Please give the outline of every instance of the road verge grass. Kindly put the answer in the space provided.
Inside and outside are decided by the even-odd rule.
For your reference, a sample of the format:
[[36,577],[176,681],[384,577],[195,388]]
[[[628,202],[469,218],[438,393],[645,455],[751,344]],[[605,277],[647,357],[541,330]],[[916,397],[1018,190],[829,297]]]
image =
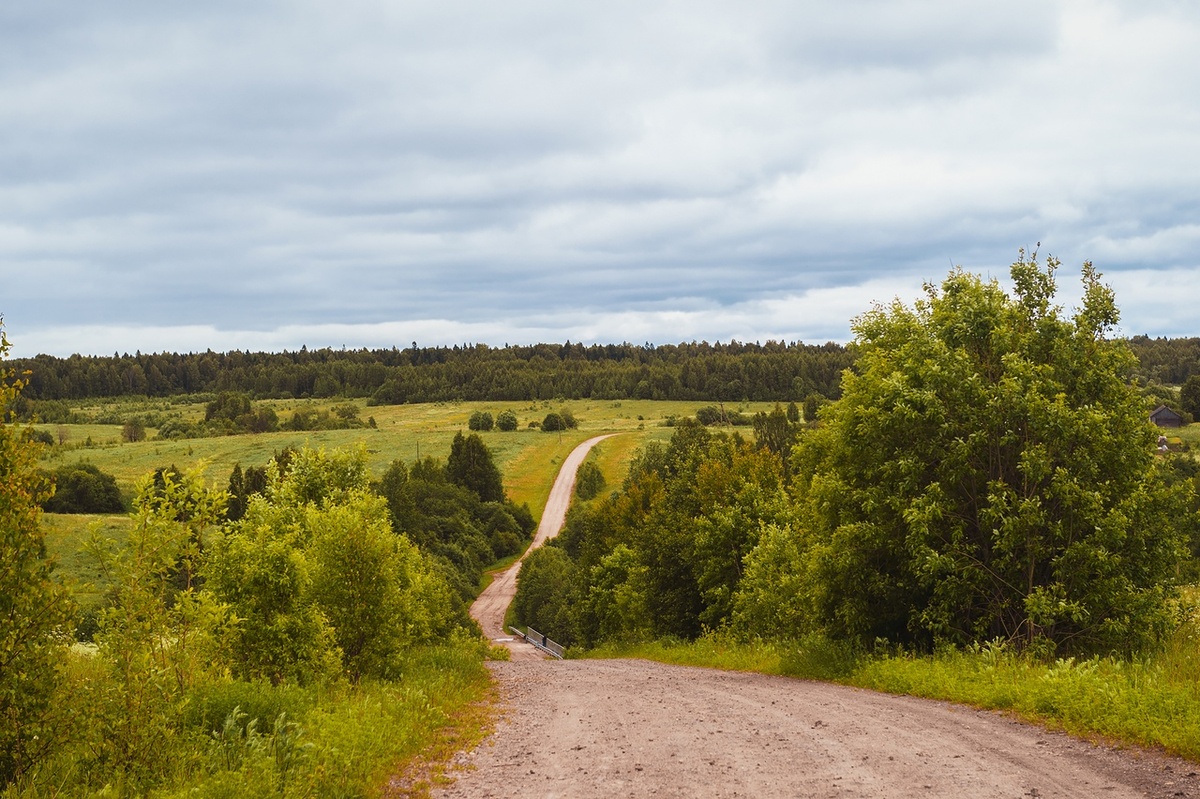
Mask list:
[[713,634],[692,642],[658,642],[646,644],[608,645],[583,654],[587,657],[634,657],[681,665],[700,666],[827,681],[885,692],[949,701],[1012,713],[1025,720],[1087,738],[1097,738],[1157,749],[1200,762],[1200,629],[1195,622],[1183,625],[1159,652],[1134,660],[1107,658],[1041,660],[996,644],[941,651],[933,655],[863,653],[816,636],[795,643],[745,642]]
[[147,795],[157,797],[230,797],[275,795],[282,797],[425,797],[455,751],[477,744],[495,724],[494,685],[484,664],[483,642],[468,638],[411,650],[398,680],[342,682],[317,687],[277,686],[218,678],[196,684],[169,734],[158,742],[150,769],[157,776],[140,790],[132,790],[94,758],[95,740],[88,713],[99,712],[89,698],[112,688],[103,669],[86,647],[75,647],[64,669],[68,679],[59,698],[63,706],[75,707],[76,729],[57,756],[0,794],[4,797]]

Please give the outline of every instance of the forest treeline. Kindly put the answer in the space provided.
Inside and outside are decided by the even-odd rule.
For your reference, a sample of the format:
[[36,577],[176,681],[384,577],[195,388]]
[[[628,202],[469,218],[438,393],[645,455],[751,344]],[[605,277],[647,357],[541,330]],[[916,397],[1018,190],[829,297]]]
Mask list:
[[367,398],[375,404],[447,401],[574,399],[632,399],[725,401],[802,399],[813,393],[836,398],[841,372],[853,363],[852,351],[840,344],[766,343],[696,343],[673,345],[586,345],[569,343],[492,347],[486,345],[345,350],[319,349],[280,353],[218,352],[55,357],[46,355],[11,361],[9,365],[29,377],[22,396],[28,400],[73,400],[133,395],[159,397],[201,393],[242,392],[258,398],[340,397]]
[[[342,397],[368,398],[374,404],[450,401],[573,399],[629,399],[729,401],[798,401],[813,394],[836,399],[842,371],[854,363],[854,348],[831,342],[818,345],[796,342],[729,343],[583,345],[575,343],[495,347],[484,345],[345,350],[319,349],[277,353],[230,352],[125,354],[60,358],[48,355],[12,360],[9,365],[29,377],[23,396],[28,400],[73,400],[133,395],[160,397],[199,393],[242,392],[258,398]],[[1170,339],[1136,336],[1127,340],[1140,365],[1135,373],[1142,383],[1180,384],[1200,372],[1200,337]]]

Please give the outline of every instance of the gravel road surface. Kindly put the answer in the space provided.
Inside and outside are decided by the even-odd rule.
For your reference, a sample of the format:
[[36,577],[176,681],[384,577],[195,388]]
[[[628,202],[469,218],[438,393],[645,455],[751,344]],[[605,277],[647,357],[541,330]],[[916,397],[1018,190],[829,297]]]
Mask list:
[[506,715],[493,736],[472,753],[463,754],[450,774],[457,781],[433,793],[435,797],[762,797],[1073,797],[1102,798],[1200,796],[1195,764],[1150,753],[1098,746],[1017,722],[1002,715],[948,704],[785,678],[621,660],[617,661],[528,661],[491,664],[505,697]]

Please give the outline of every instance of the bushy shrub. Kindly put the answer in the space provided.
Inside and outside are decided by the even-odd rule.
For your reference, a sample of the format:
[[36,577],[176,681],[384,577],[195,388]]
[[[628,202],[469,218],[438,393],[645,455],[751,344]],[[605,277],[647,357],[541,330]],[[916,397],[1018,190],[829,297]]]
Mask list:
[[129,419],[123,424],[122,431],[122,439],[127,442],[131,443],[143,441],[146,436],[145,426],[143,422],[140,418],[135,417]]
[[496,419],[496,427],[501,431],[508,432],[515,431],[518,427],[519,423],[516,413],[510,410],[506,410],[499,413]]
[[576,475],[575,494],[580,500],[589,500],[595,497],[604,489],[606,482],[602,472],[594,461],[588,460],[582,464]]
[[285,469],[274,462],[268,468],[269,484],[266,496],[250,495],[244,517],[214,541],[207,571],[210,591],[242,621],[225,636],[235,676],[267,681],[323,682],[339,672],[353,679],[391,676],[398,657],[409,647],[448,634],[460,621],[455,599],[439,570],[406,537],[393,533],[387,500],[370,492],[365,448],[354,452],[298,450],[291,454]]
[[91,464],[81,462],[60,467],[51,474],[55,487],[55,493],[41,504],[46,512],[70,514],[103,513],[121,513],[127,509],[116,482],[116,477]]
[[735,411],[728,411],[716,406],[706,406],[697,410],[695,419],[705,426],[723,425],[744,426],[752,425],[752,418]]
[[486,432],[492,430],[494,426],[494,419],[491,413],[486,411],[476,411],[471,414],[468,423],[469,430]]

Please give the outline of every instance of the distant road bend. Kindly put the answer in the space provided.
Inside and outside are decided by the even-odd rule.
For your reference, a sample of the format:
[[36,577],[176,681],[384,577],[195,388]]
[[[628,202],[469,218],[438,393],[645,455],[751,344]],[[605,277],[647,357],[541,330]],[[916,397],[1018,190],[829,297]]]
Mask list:
[[[497,575],[471,606],[470,614],[480,625],[486,637],[509,647],[513,660],[539,660],[544,657],[535,647],[519,639],[513,639],[504,629],[504,618],[516,592],[516,582],[521,563],[520,560],[505,571]],[[561,531],[573,492],[577,471],[594,445],[616,434],[608,434],[591,438],[578,445],[565,459],[553,484],[533,541],[526,553],[531,552]]]
[[[435,797],[506,799],[520,797],[863,797],[1078,798],[1200,797],[1199,765],[1141,750],[1118,750],[1024,724],[1003,715],[945,703],[780,677],[673,666],[634,660],[545,660],[531,644],[509,640],[513,661],[490,663],[504,697],[505,715],[492,737],[473,752],[461,753],[450,775],[455,781],[432,792]],[[584,442],[563,461],[535,539],[534,547],[559,532],[570,500],[575,472],[599,437]],[[504,639],[503,616],[514,594],[518,564],[496,579],[471,608],[489,638]]]

